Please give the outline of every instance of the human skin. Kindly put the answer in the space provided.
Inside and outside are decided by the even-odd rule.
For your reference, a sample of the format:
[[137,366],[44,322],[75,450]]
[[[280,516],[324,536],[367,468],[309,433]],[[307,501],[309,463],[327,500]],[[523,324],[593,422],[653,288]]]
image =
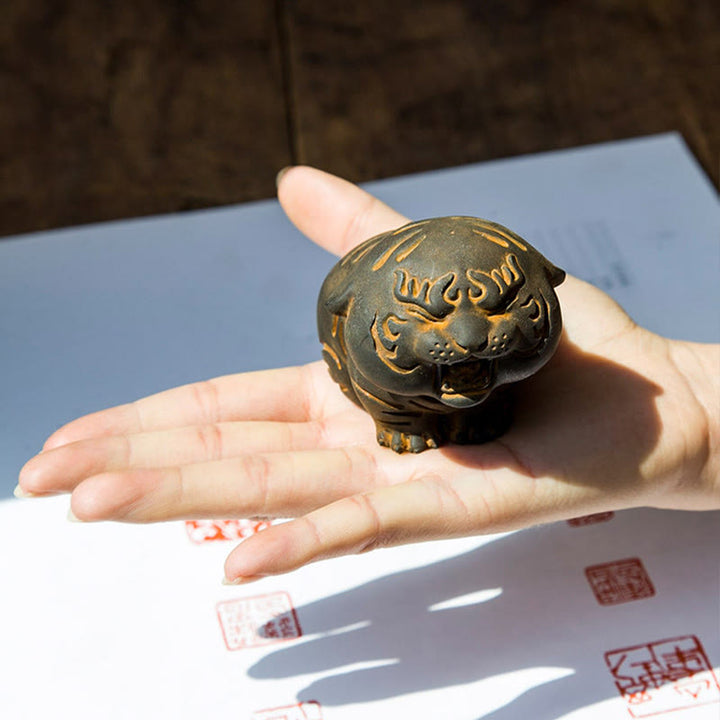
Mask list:
[[[85,522],[107,520],[142,523],[185,518],[244,517],[292,517],[253,536],[231,551],[225,565],[225,581],[238,584],[289,571],[316,560],[410,542],[506,531],[596,512],[643,506],[700,511],[720,508],[720,346],[670,340],[638,327],[614,301],[595,287],[570,276],[557,290],[563,310],[564,331],[555,357],[536,376],[520,383],[514,423],[502,438],[479,446],[450,446],[416,455],[399,455],[377,445],[373,420],[341,394],[321,361],[302,366],[226,376],[170,390],[74,420],[56,431],[20,472],[18,495],[70,493],[73,518]],[[408,220],[349,182],[308,167],[293,167],[280,174],[278,196],[287,216],[313,241],[340,256],[372,235],[403,225]]]

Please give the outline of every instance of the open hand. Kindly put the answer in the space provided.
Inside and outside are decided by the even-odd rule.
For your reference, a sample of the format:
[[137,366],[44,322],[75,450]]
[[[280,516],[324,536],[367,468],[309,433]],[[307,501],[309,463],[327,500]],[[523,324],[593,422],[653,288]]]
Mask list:
[[[343,396],[322,363],[228,376],[171,390],[74,420],[53,434],[20,473],[20,488],[24,494],[72,493],[72,512],[81,521],[111,520],[145,522],[204,517],[291,517],[242,542],[228,557],[224,573],[230,582],[243,582],[291,570],[314,560],[406,542],[502,531],[589,513],[645,505],[698,510],[720,508],[718,346],[669,341],[637,326],[605,293],[571,276],[557,290],[563,309],[564,333],[556,355],[536,376],[520,384],[513,428],[499,440],[480,446],[450,446],[416,455],[399,455],[377,445],[373,420]],[[367,238],[408,221],[354,185],[309,167],[293,167],[282,176],[278,197],[291,220],[311,239],[339,255]]]

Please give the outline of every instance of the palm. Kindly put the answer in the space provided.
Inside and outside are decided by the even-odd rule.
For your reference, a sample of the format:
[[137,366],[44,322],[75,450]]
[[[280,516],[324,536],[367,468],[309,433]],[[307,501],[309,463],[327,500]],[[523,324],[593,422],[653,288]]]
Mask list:
[[[24,489],[33,492],[73,492],[73,510],[82,519],[117,519],[143,522],[188,517],[239,516],[297,517],[297,521],[275,526],[239,546],[228,559],[228,577],[282,572],[319,557],[362,550],[381,544],[502,530],[603,509],[678,501],[668,490],[684,479],[673,474],[679,455],[690,452],[681,429],[692,413],[681,391],[682,380],[668,357],[667,342],[636,327],[605,294],[571,277],[558,291],[564,310],[565,331],[554,360],[518,390],[514,425],[502,439],[480,446],[450,446],[418,455],[398,455],[377,445],[372,419],[342,395],[322,364],[230,376],[172,390],[76,420],[50,438],[43,453],[29,462],[20,477]],[[305,171],[307,177],[280,197],[293,221],[317,242],[341,253],[371,234],[402,224],[403,218],[343,181]],[[324,196],[330,209],[319,215],[314,209]],[[674,428],[660,422],[660,417],[677,418]]]

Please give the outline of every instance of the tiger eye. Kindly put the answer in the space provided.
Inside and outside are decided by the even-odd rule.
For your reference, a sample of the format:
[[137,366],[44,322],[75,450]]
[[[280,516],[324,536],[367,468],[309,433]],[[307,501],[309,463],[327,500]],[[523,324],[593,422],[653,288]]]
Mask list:
[[331,269],[320,291],[317,310],[319,335],[329,372],[344,394],[374,417],[378,442],[398,452],[420,452],[449,442],[467,444],[486,442],[502,435],[512,423],[512,384],[533,375],[549,360],[557,347],[562,327],[560,306],[554,289],[566,275],[521,237],[499,224],[474,217],[444,217],[418,221],[368,239],[346,255]]

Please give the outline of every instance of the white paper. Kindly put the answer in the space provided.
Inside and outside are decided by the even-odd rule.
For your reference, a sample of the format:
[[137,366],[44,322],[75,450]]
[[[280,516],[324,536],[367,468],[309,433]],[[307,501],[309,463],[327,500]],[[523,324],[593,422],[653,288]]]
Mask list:
[[[0,502],[2,609],[0,616],[0,717],[305,719],[407,718],[586,720],[657,716],[715,719],[719,711],[718,560],[720,513],[625,512],[578,527],[564,522],[512,534],[422,544],[318,563],[292,574],[237,588],[221,586],[222,563],[234,540],[200,540],[205,535],[253,530],[241,525],[196,528],[191,535],[183,522],[144,527],[66,522],[67,498]],[[9,496],[21,464],[56,426],[75,416],[169,386],[222,373],[314,359],[318,353],[313,320],[316,289],[333,259],[302,240],[273,201],[222,210],[39,234],[0,242],[0,484]],[[412,218],[468,213],[495,219],[525,235],[559,265],[606,288],[641,322],[659,332],[689,339],[719,341],[720,203],[677,135],[667,135],[371,183],[369,188]],[[257,343],[247,344],[237,329],[250,319],[257,331]],[[638,598],[614,603],[629,589]],[[263,327],[283,328],[265,338]]]

